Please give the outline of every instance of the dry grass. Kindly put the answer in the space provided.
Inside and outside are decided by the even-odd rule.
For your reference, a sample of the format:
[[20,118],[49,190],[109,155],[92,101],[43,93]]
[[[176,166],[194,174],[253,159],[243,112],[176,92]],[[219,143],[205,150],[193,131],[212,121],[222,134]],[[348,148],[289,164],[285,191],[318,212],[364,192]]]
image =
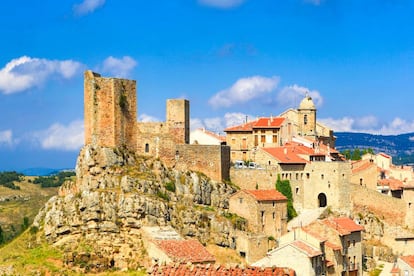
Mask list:
[[[20,226],[23,222],[24,217],[29,218],[29,222],[32,223],[33,219],[50,197],[57,194],[57,188],[41,188],[40,185],[33,184],[28,182],[28,179],[33,179],[33,177],[26,177],[23,182],[16,183],[16,185],[20,186],[20,190],[14,190],[1,186],[0,187],[0,197],[6,197],[16,195],[21,196],[21,198],[14,200],[0,202],[0,224],[3,230],[7,235],[11,235],[20,231]],[[11,231],[14,227],[15,231]]]
[[246,263],[245,259],[238,255],[236,251],[229,248],[226,248],[218,246],[213,244],[210,244],[206,246],[207,251],[214,255],[216,258],[216,263],[224,265],[227,264],[231,265],[242,264],[246,265]]

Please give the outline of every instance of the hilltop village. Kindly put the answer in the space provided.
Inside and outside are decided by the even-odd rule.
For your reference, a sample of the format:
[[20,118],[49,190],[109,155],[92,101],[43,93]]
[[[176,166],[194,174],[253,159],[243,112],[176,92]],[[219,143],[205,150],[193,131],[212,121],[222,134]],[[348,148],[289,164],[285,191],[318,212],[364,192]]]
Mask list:
[[[388,272],[394,275],[414,275],[414,174],[411,167],[394,166],[391,157],[382,153],[364,155],[362,160],[353,162],[345,159],[335,148],[335,136],[332,130],[317,121],[317,110],[311,97],[305,94],[297,109],[290,109],[277,116],[262,117],[226,128],[224,137],[203,129],[190,131],[190,102],[184,99],[171,99],[166,101],[166,118],[164,122],[137,122],[137,102],[136,81],[102,77],[96,73],[86,70],[84,83],[85,121],[85,145],[79,156],[76,170],[77,181],[63,185],[57,197],[52,198],[39,214],[34,224],[43,230],[48,241],[55,244],[72,246],[89,240],[97,253],[87,255],[93,267],[126,269],[138,266],[152,267],[147,272],[154,275],[222,275],[262,275],[358,275],[362,275],[363,271],[375,268],[378,261],[387,261],[394,264]],[[237,266],[225,267],[206,247],[209,243],[233,250],[243,260]],[[67,254],[64,261],[69,265],[76,265],[83,256]],[[288,183],[290,194],[276,190],[276,183]],[[294,210],[298,216],[291,214],[289,210]]]

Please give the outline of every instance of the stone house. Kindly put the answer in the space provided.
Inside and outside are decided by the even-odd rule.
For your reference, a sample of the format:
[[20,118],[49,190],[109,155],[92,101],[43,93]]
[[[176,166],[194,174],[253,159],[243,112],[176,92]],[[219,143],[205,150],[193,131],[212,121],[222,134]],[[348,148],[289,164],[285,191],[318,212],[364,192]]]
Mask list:
[[410,276],[414,275],[414,255],[410,255],[408,256],[400,256],[398,259],[391,272],[391,275],[396,276],[406,276],[406,275]]
[[206,128],[199,128],[190,132],[190,144],[203,145],[225,145],[226,143],[226,137],[205,129]]
[[352,168],[351,183],[354,184],[362,186],[368,188],[368,189],[377,190],[377,184],[378,172],[377,165],[371,160],[366,160],[361,160],[355,161],[351,163]]
[[192,239],[184,240],[172,227],[147,227],[142,227],[142,241],[147,252],[153,263],[160,264],[182,263],[187,264],[187,263],[198,264],[214,264],[216,260],[214,256],[206,250],[206,249],[197,239]]
[[[292,191],[294,206],[296,210],[308,209],[331,206],[334,210],[350,210],[350,201],[349,184],[351,173],[351,163],[345,162],[336,150],[322,144],[315,145],[311,140],[302,138],[300,139],[294,138],[295,141],[290,142],[281,147],[267,148],[262,148],[257,151],[256,156],[257,163],[264,167],[264,170],[251,170],[251,173],[241,170],[230,170],[232,181],[246,189],[253,189],[257,183],[261,188],[266,187],[274,187],[278,176],[283,180],[289,180]],[[303,143],[295,142],[303,140]]]
[[364,231],[364,227],[356,223],[349,218],[345,217],[339,218],[330,218],[315,222],[307,226],[307,229],[317,233],[326,238],[329,243],[327,247],[331,249],[326,251],[331,253],[327,254],[327,256],[332,265],[327,268],[327,275],[343,275],[343,273],[347,273],[347,275],[362,275],[363,272],[362,267],[362,256],[363,252],[362,243],[362,231]]
[[260,148],[268,148],[282,146],[287,142],[291,141],[293,137],[307,137],[313,140],[317,140],[329,145],[334,149],[335,141],[332,130],[316,122],[316,108],[311,98],[307,95],[301,102],[297,110],[289,110],[276,117],[271,116],[258,118],[253,121],[247,121],[239,125],[230,127],[225,129],[227,143],[231,148],[231,160],[251,160],[256,161],[255,157],[256,151]]
[[264,267],[285,266],[294,270],[298,276],[323,275],[324,255],[320,248],[314,246],[308,242],[298,239],[287,243],[267,253],[267,256],[252,264],[252,266],[259,267]]
[[287,198],[282,194],[273,188],[272,190],[240,190],[231,196],[229,202],[229,212],[239,215],[247,220],[249,231],[253,233],[259,233],[277,239],[287,231]]

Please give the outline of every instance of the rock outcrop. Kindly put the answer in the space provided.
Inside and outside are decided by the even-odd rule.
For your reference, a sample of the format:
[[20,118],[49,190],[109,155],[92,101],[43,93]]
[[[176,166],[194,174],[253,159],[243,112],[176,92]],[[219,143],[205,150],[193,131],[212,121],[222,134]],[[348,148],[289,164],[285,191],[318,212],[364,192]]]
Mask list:
[[65,263],[81,266],[97,271],[115,267],[120,269],[135,268],[145,265],[145,250],[142,244],[140,228],[145,225],[170,225],[185,236],[195,237],[203,243],[212,242],[220,245],[231,246],[232,224],[219,214],[228,208],[228,198],[236,189],[230,185],[215,182],[198,172],[183,172],[166,168],[159,160],[139,157],[124,149],[116,149],[86,146],[81,151],[77,162],[76,171],[77,177],[76,182],[66,182],[60,189],[58,195],[50,199],[34,220],[34,225],[43,231],[47,240],[52,243],[61,246],[66,250]]

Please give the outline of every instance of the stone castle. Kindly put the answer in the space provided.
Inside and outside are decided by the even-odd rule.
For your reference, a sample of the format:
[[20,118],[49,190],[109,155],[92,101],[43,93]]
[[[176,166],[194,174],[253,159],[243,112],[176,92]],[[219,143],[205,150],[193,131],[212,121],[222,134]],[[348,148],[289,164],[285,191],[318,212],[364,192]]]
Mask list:
[[136,80],[132,80],[113,78],[105,78],[91,71],[86,71],[84,83],[85,142],[86,145],[94,145],[113,148],[125,147],[139,155],[156,157],[161,159],[167,166],[185,170],[201,171],[214,180],[219,181],[229,179],[230,157],[230,147],[221,145],[189,145],[189,139],[189,122],[190,105],[188,100],[182,99],[167,99],[166,116],[166,122],[137,122]]

